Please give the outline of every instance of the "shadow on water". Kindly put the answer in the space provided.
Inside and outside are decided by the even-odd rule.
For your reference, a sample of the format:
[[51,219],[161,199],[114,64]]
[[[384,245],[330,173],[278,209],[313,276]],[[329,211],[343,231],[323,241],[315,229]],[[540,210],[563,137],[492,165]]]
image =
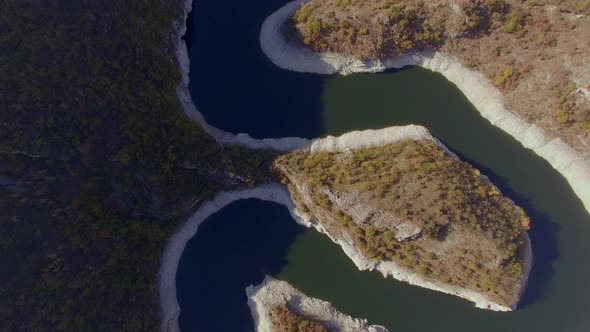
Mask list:
[[200,227],[196,236],[189,241],[182,256],[177,274],[178,301],[182,309],[179,322],[182,331],[227,331],[254,331],[252,316],[246,304],[247,300],[245,288],[252,284],[258,285],[263,279],[265,274],[277,275],[287,263],[286,258],[289,248],[303,228],[295,223],[286,208],[279,204],[251,199],[235,202],[207,219]]
[[[249,133],[255,138],[298,136],[309,138],[316,137],[323,133],[321,115],[317,110],[321,108],[321,98],[324,76],[285,71],[273,65],[263,54],[259,45],[259,31],[265,18],[288,1],[267,0],[254,2],[242,1],[208,1],[195,1],[187,35],[191,38],[189,53],[191,61],[191,80],[190,89],[194,102],[210,124],[233,133]],[[284,110],[297,110],[288,112]]]

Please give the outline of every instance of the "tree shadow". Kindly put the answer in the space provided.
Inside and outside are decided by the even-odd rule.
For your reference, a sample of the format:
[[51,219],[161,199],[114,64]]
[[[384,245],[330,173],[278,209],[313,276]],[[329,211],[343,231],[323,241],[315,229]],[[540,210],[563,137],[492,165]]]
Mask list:
[[[468,163],[479,170],[490,179],[491,182],[499,188],[504,196],[509,198],[515,202],[515,204],[523,208],[532,221],[532,226],[529,232],[529,236],[531,240],[533,253],[533,265],[526,290],[519,303],[519,310],[543,297],[543,291],[554,277],[554,262],[559,259],[560,255],[557,234],[561,230],[561,226],[556,222],[547,213],[541,212],[529,198],[524,197],[513,189],[508,178],[497,174],[491,169],[467,157],[458,152],[452,151],[458,155],[460,159]],[[569,188],[563,188],[563,183],[557,183],[548,187],[566,190]],[[545,167],[552,167],[545,162]]]
[[401,73],[415,68],[418,67],[413,65],[410,65],[399,68],[392,68],[385,70],[385,71],[372,74],[373,75],[383,75],[390,74]]
[[265,275],[277,275],[287,263],[288,249],[304,228],[296,224],[285,207],[276,203],[251,199],[235,202],[208,218],[200,227],[198,232],[187,244],[180,261],[177,276],[177,296],[179,304],[182,309],[179,319],[181,331],[254,331],[254,325],[251,313],[247,304],[246,287],[253,284],[257,285],[261,283]]

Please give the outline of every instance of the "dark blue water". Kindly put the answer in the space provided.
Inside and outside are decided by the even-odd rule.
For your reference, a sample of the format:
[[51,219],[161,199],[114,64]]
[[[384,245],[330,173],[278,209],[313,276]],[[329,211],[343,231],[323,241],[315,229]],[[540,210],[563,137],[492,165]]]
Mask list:
[[206,1],[195,1],[192,14],[191,45],[189,52],[191,63],[190,72],[191,82],[190,89],[197,108],[202,112],[209,123],[234,133],[246,132],[257,138],[295,136],[311,138],[322,134],[321,103],[322,88],[325,77],[284,71],[276,67],[266,59],[259,46],[259,30],[265,18],[286,2],[281,0],[245,1]]
[[188,244],[180,262],[177,274],[178,300],[182,311],[180,326],[183,331],[253,331],[252,318],[246,302],[245,288],[249,285],[260,283],[266,274],[276,275],[285,267],[289,247],[304,229],[293,222],[288,210],[277,204],[253,200],[246,200],[233,203],[208,219],[199,229],[197,234]]
[[[413,123],[425,125],[462,158],[482,170],[504,193],[526,209],[534,222],[531,232],[535,261],[528,289],[520,309],[512,313],[497,313],[479,310],[463,300],[383,278],[377,273],[359,272],[338,247],[314,231],[300,229],[292,223],[286,210],[274,204],[251,201],[236,203],[209,219],[190,242],[182,258],[178,275],[178,295],[182,311],[180,322],[183,331],[251,331],[252,327],[243,287],[260,282],[265,272],[289,282],[309,295],[327,300],[346,313],[385,325],[393,331],[590,331],[590,240],[590,217],[563,178],[546,162],[483,119],[459,91],[441,76],[418,68],[409,68],[385,73],[344,77],[293,73],[276,68],[264,56],[259,48],[258,35],[261,24],[268,15],[286,2],[271,0],[249,3],[233,0],[223,2],[195,1],[191,35],[191,90],[197,106],[211,124],[233,132],[247,132],[256,137],[304,136],[311,137],[342,133],[347,131]],[[239,267],[231,272],[228,265],[237,263]],[[223,320],[225,329],[212,324]]]

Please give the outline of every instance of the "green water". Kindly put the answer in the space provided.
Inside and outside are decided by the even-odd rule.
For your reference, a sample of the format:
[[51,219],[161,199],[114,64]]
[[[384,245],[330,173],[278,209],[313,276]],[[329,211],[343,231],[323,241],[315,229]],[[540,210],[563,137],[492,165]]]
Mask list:
[[326,237],[308,231],[291,246],[288,263],[278,277],[288,281],[304,292],[332,302],[336,307],[353,316],[364,317],[398,331],[590,331],[590,241],[586,240],[590,232],[590,218],[580,202],[563,178],[554,171],[549,164],[521,146],[513,139],[487,123],[458,91],[440,75],[416,68],[392,73],[333,78],[327,81],[322,99],[325,111],[323,119],[327,133],[338,134],[355,129],[378,128],[390,125],[414,123],[426,126],[464,159],[480,168],[504,193],[526,209],[533,221],[531,235],[535,259],[529,286],[520,310],[510,313],[497,313],[475,309],[470,303],[455,298],[383,278],[380,274],[358,272],[337,247],[328,242]]
[[374,74],[353,75],[348,77],[309,75],[280,70],[269,63],[260,50],[257,41],[259,27],[266,16],[286,2],[282,0],[264,0],[253,3],[231,0],[222,2],[197,0],[194,5],[191,56],[191,90],[198,108],[214,126],[235,132],[247,132],[256,137],[337,135],[347,131],[407,124],[422,124],[462,158],[482,170],[505,194],[525,209],[532,219],[531,237],[535,259],[529,285],[519,310],[509,313],[498,313],[475,309],[472,304],[455,297],[411,286],[373,272],[359,272],[338,246],[317,232],[294,225],[286,209],[275,204],[251,200],[235,203],[210,218],[188,244],[181,260],[177,277],[178,298],[182,311],[179,321],[183,331],[253,331],[243,290],[248,284],[260,282],[266,273],[287,281],[309,295],[330,301],[345,313],[387,326],[392,331],[543,331],[586,332],[590,330],[590,217],[564,179],[543,160],[482,118],[460,92],[440,75],[417,68]]

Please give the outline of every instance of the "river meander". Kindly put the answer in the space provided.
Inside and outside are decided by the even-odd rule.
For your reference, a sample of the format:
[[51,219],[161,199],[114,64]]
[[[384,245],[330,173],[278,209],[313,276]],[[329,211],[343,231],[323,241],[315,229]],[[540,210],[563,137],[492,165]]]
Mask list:
[[510,313],[498,313],[480,310],[464,300],[384,278],[376,272],[360,272],[337,245],[321,234],[296,225],[285,208],[277,204],[251,200],[236,202],[209,218],[187,245],[180,262],[177,278],[178,301],[182,310],[179,320],[182,331],[254,331],[243,288],[259,283],[265,274],[287,281],[308,295],[330,301],[340,310],[355,317],[368,318],[371,323],[385,325],[392,331],[541,331],[585,332],[590,330],[590,217],[565,180],[545,161],[481,117],[459,90],[440,75],[416,67],[378,74],[361,74],[344,77],[294,73],[277,68],[266,59],[259,47],[258,36],[261,24],[267,16],[284,4],[286,0],[263,0],[248,2],[236,0],[218,1],[195,1],[190,23],[191,92],[196,105],[210,124],[233,133],[246,132],[257,138],[293,136],[314,137],[339,134],[349,131],[414,123],[424,125],[462,158],[482,170],[504,193],[527,211],[533,221],[531,235],[535,261],[528,289],[520,309]]

